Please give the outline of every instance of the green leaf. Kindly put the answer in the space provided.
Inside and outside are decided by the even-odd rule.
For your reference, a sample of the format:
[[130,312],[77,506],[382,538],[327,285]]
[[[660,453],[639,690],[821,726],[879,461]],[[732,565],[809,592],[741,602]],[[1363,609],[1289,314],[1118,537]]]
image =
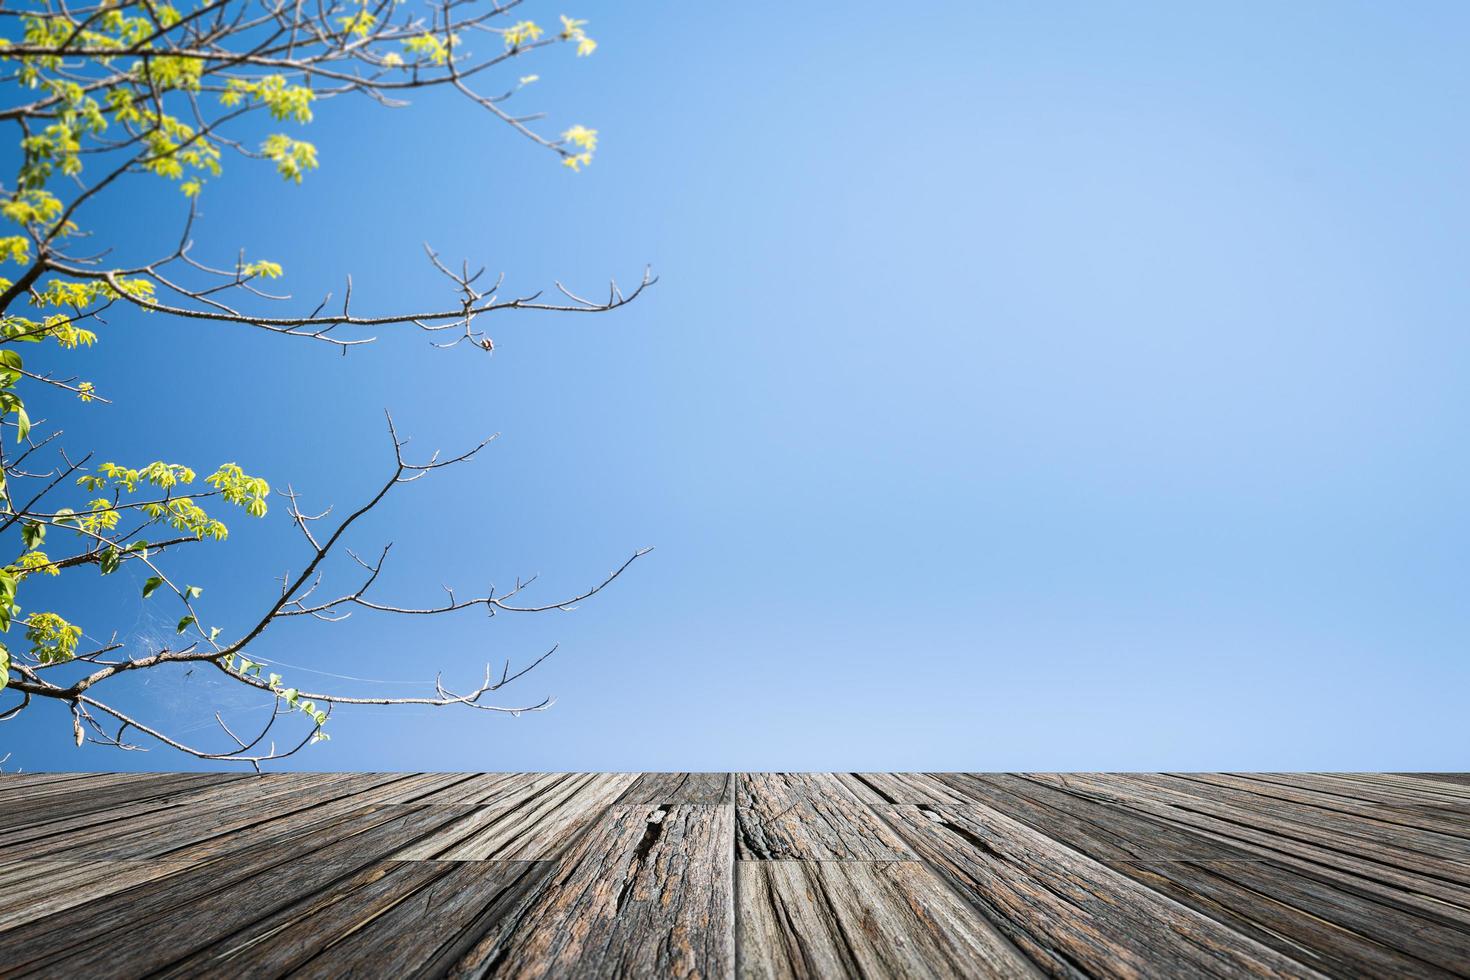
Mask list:
[[210,642],[214,642],[221,633],[221,629],[218,627],[211,627],[209,631],[209,636]]
[[8,649],[2,644],[0,644],[0,691],[2,691],[8,686],[9,678],[9,670],[10,660]]
[[202,588],[195,586],[187,586],[183,591],[186,599],[198,598],[202,593]]
[[196,620],[193,614],[182,618],[177,625],[176,632],[181,634],[192,625],[196,624]]
[[100,553],[98,561],[100,570],[102,575],[108,575],[115,571],[119,567],[121,560],[119,551],[115,548],[110,547]]
[[163,584],[163,579],[157,576],[153,576],[148,579],[143,586],[142,597],[146,599],[151,596],[156,589]]
[[23,525],[22,536],[26,549],[35,549],[43,542],[45,535],[45,525],[40,523],[27,523]]
[[23,406],[17,405],[15,411],[17,418],[17,442],[23,442],[29,434],[31,427],[31,422],[28,415]]

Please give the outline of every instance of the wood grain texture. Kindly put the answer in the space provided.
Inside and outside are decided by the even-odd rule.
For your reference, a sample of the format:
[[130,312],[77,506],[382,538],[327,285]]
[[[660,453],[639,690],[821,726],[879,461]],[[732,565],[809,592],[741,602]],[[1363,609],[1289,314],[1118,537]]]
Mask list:
[[1419,779],[1424,779],[1454,783],[1460,785],[1470,787],[1470,774],[1460,773],[1440,773],[1425,772],[1421,773],[1394,773],[1389,775],[1404,776]]
[[1220,976],[1283,977],[1318,976],[1314,971],[1213,920],[1165,898],[1105,866],[985,806],[892,806],[887,812],[917,851],[1043,969],[1055,975],[1071,975],[1078,969],[1096,975],[1125,974],[1195,977]]
[[472,974],[493,969],[498,975],[571,977],[616,976],[723,977],[734,971],[732,819],[729,807],[692,804],[615,807],[597,822],[544,882],[539,893],[508,934],[475,946],[455,966],[453,973]]
[[1431,918],[1447,916],[1464,928],[1470,928],[1470,879],[1440,874],[1440,866],[1431,862],[1427,872],[1405,870],[1396,862],[1369,853],[1334,823],[1305,821],[1285,814],[1263,818],[1214,803],[1151,780],[1147,774],[1027,774],[1028,779],[1064,788],[1081,797],[1112,802],[1121,807],[1161,819],[1232,844],[1255,856],[1277,861],[1305,876],[1363,892],[1406,907]]
[[1387,805],[1463,806],[1470,802],[1466,795],[1467,788],[1442,779],[1427,779],[1414,775],[1322,773],[1260,773],[1252,775],[1259,780],[1308,787],[1343,798]]
[[841,976],[909,977],[1038,977],[1037,968],[992,926],[952,892],[935,874],[918,862],[836,862],[741,861],[737,866],[739,973],[744,978],[817,978]]
[[833,776],[857,798],[870,804],[966,803],[967,798],[946,785],[942,775],[915,773],[838,773]]
[[551,857],[566,847],[578,833],[613,803],[637,778],[630,774],[575,774],[553,783],[541,784],[535,792],[505,794],[507,801],[465,808],[459,817],[437,834],[392,856],[400,860],[533,860]]
[[1148,774],[1140,777],[1155,783],[1263,820],[1280,820],[1285,823],[1320,828],[1327,823],[1344,838],[1354,838],[1364,843],[1366,851],[1394,863],[1408,862],[1405,866],[1430,871],[1438,862],[1450,862],[1465,866],[1470,862],[1470,840],[1453,834],[1383,818],[1392,815],[1395,808],[1379,805],[1362,805],[1351,808],[1341,805],[1325,806],[1297,801],[1284,801],[1234,786],[1222,785],[1213,781],[1166,774]]
[[1429,806],[1365,802],[1296,784],[1286,784],[1256,776],[1218,773],[1180,774],[1180,778],[1212,785],[1231,788],[1272,801],[1273,806],[1289,805],[1293,808],[1313,808],[1332,812],[1326,817],[1308,812],[1309,818],[1338,820],[1340,814],[1389,825],[1385,832],[1396,833],[1391,827],[1401,826],[1433,831],[1446,835],[1459,847],[1470,847],[1470,840],[1464,817],[1451,813],[1436,812]]
[[1173,823],[1100,802],[1075,796],[1011,774],[987,775],[948,775],[941,778],[962,793],[968,803],[988,806],[1059,841],[1099,858],[1123,861],[1153,858],[1167,860],[1218,860],[1255,857],[1249,852],[1207,835]]
[[85,825],[75,826],[62,822],[27,828],[10,835],[0,862],[55,856],[110,858],[134,858],[161,857],[172,850],[215,837],[232,834],[263,820],[315,809],[366,787],[379,785],[382,780],[339,774],[302,774],[302,779],[283,780],[278,777],[260,777],[262,782],[236,782],[205,792],[197,806],[174,806],[145,813],[125,813],[106,821],[89,820]]
[[667,773],[45,774],[0,777],[0,978],[25,976],[826,977],[1435,977],[1470,976],[1470,776],[1436,773],[865,773]]
[[[0,976],[43,970],[73,961],[98,969],[112,962],[126,962],[135,950],[155,968],[250,923],[255,904],[241,913],[224,895],[239,894],[252,902],[262,884],[306,887],[322,881],[324,875],[353,873],[384,855],[424,837],[453,819],[455,814],[440,807],[389,806],[346,815],[292,841],[291,846],[240,848],[218,859],[206,860],[140,887],[82,904],[69,903],[54,911],[43,905],[33,918],[0,933]],[[221,919],[195,930],[196,916],[217,903],[222,905]],[[129,929],[120,933],[118,923],[129,923]]]
[[738,776],[736,803],[737,827],[737,853],[740,860],[907,860],[914,854],[873,811],[831,774],[777,773],[751,773]]
[[145,861],[43,859],[0,867],[0,932],[35,919],[41,909],[55,910],[98,900],[114,893],[125,891],[191,867],[188,861],[149,860]]
[[733,802],[735,777],[733,773],[643,773],[617,802],[625,804],[668,804],[683,803],[728,804]]
[[527,862],[450,862],[416,861],[376,863],[170,966],[157,976],[185,978],[213,974],[310,977],[443,975],[475,944],[508,933],[551,866]]
[[145,812],[187,800],[209,789],[250,778],[244,774],[184,774],[147,775],[139,779],[119,781],[111,777],[90,777],[83,785],[70,781],[44,788],[37,787],[24,794],[10,793],[0,798],[0,834],[32,827],[54,828],[63,821],[84,822],[87,817],[92,822],[112,821],[125,814]]
[[1265,861],[1157,862],[1117,866],[1119,870],[1155,890],[1215,918],[1273,948],[1337,976],[1382,977],[1453,976],[1470,961],[1470,935],[1445,923],[1423,919],[1380,901],[1303,877],[1280,865]]

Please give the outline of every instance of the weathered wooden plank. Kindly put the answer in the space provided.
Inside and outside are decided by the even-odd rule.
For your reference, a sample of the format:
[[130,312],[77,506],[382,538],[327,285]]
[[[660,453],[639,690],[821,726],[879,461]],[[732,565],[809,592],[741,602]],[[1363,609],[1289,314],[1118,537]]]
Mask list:
[[253,786],[261,786],[262,782],[239,782],[264,779],[243,774],[231,774],[235,779],[170,785],[151,784],[146,791],[135,791],[133,798],[117,795],[104,799],[89,792],[78,793],[88,802],[69,806],[55,804],[63,801],[43,801],[36,809],[0,815],[0,832],[13,843],[56,838],[64,833],[80,847],[84,838],[77,835],[84,829],[123,826],[137,827],[140,821],[174,808],[188,807],[196,812],[220,806],[222,801],[237,800]]
[[741,773],[737,782],[737,852],[740,860],[909,860],[914,856],[902,840],[859,799],[830,774],[776,773]]
[[1295,870],[1269,861],[1185,862],[1152,862],[1111,865],[1157,892],[1175,899],[1267,945],[1336,977],[1462,977],[1470,967],[1470,933],[1419,917],[1393,906],[1300,875]]
[[630,805],[692,803],[707,804],[731,804],[734,798],[734,773],[673,772],[669,773],[645,773],[640,775],[617,802]]
[[[201,784],[232,781],[250,775],[248,770],[213,772],[187,772],[175,771],[153,772],[122,772],[26,774],[2,774],[0,781],[6,786],[22,792],[28,797],[39,791],[64,790],[71,794],[81,790],[96,791],[109,787],[128,786],[139,787],[168,783],[191,782]],[[0,793],[0,801],[8,801],[11,794],[9,790]]]
[[564,773],[502,773],[464,774],[464,779],[423,798],[420,802],[433,804],[472,805],[516,804],[544,792],[552,787],[572,779],[579,774]]
[[1179,773],[1179,778],[1235,789],[1273,800],[1281,800],[1296,805],[1337,811],[1380,823],[1427,830],[1452,837],[1470,847],[1470,817],[1453,811],[1422,809],[1410,804],[1390,804],[1363,802],[1305,787],[1262,780],[1255,777],[1221,773]]
[[1351,850],[1339,850],[1274,830],[1262,830],[1229,815],[1222,816],[1200,811],[1193,797],[1125,779],[1115,774],[1032,774],[1025,777],[1047,784],[1066,787],[1073,794],[1107,800],[1194,829],[1230,843],[1256,855],[1289,866],[1296,872],[1448,923],[1470,928],[1470,882],[1407,873],[1391,866],[1364,859]]
[[46,826],[65,819],[91,816],[94,822],[110,819],[122,819],[132,814],[165,805],[168,799],[196,794],[227,783],[250,778],[247,774],[210,774],[180,773],[145,777],[98,786],[94,780],[84,786],[65,783],[49,792],[28,791],[13,795],[0,803],[0,831],[7,834],[34,826]]
[[[0,933],[0,975],[16,975],[66,962],[93,968],[109,963],[130,963],[135,952],[157,968],[244,927],[278,907],[268,904],[263,908],[249,897],[262,882],[276,882],[269,892],[276,897],[296,885],[322,887],[438,830],[457,816],[453,807],[392,806],[356,810],[294,839],[292,846],[262,846],[238,850],[222,858],[191,865],[188,869],[85,905],[75,905],[58,895],[64,907],[54,911],[43,905],[29,922]],[[220,913],[197,932],[188,932],[206,906]],[[241,897],[245,904],[233,905],[217,898],[224,893]],[[126,922],[126,945],[121,945],[117,933]],[[174,954],[166,957],[151,948],[156,945]]]
[[1183,977],[1230,976],[1275,977],[1320,976],[1315,971],[1199,913],[1163,897],[1098,862],[982,805],[889,806],[885,811],[911,845],[1043,969],[1060,976],[1075,976],[1079,971],[1106,976],[1126,975]]
[[1470,974],[1470,781],[1425,774],[750,774],[735,782],[723,774],[454,774],[248,775],[63,774],[0,779],[0,976],[65,973],[208,975],[349,974],[727,974],[735,967],[733,902],[739,877],[741,964],[746,975],[991,975],[1034,962],[1051,974],[1243,975],[1438,976]]
[[298,800],[300,806],[307,806],[315,798],[329,798],[369,781],[360,776],[340,774],[298,774],[304,778],[283,780],[278,777],[255,777],[255,781],[238,781],[204,791],[208,802],[188,811],[190,820],[180,820],[180,808],[170,808],[141,815],[136,819],[119,822],[82,817],[79,823],[63,821],[54,826],[36,826],[14,831],[0,862],[59,855],[63,851],[73,857],[119,858],[156,856],[167,850],[180,838],[187,844],[205,823],[226,822],[260,812],[274,812],[280,799]]
[[48,795],[55,796],[73,793],[82,787],[94,790],[129,782],[136,779],[146,781],[173,774],[97,773],[0,773],[0,802],[10,803],[23,798],[35,798]]
[[[442,795],[449,792],[466,780],[474,778],[469,774],[457,773],[385,773],[372,775],[374,779],[373,785],[362,788],[357,794],[365,805],[426,805],[439,802]],[[384,777],[389,780],[385,782],[377,782]]]
[[1259,857],[1218,839],[1178,825],[1104,803],[1088,800],[1009,774],[949,774],[940,778],[964,796],[965,802],[986,805],[1046,835],[1082,849],[1095,858],[1113,861],[1207,859],[1213,860],[1248,859]]
[[348,936],[373,926],[374,921],[415,891],[444,876],[453,866],[424,862],[376,862],[337,879],[324,888],[223,936],[213,943],[178,957],[155,973],[155,977],[189,977],[213,974],[280,976],[325,953]]
[[[1013,776],[996,775],[953,780],[981,801],[1027,826],[1280,951],[1317,967],[1328,966],[1335,976],[1439,975],[1443,971],[1408,950],[1399,953],[1395,937],[1411,942],[1417,928],[1426,927],[1426,942],[1437,941],[1445,952],[1435,963],[1458,957],[1456,941],[1436,936],[1459,933],[1387,904],[1300,875],[1292,870],[1193,834],[1179,841],[1177,828],[1110,805],[1065,794]],[[1043,810],[1021,802],[1030,796],[1052,805]],[[1014,798],[998,788],[1015,789]],[[1217,847],[1225,860],[1210,854]]]
[[1275,820],[1322,829],[1367,842],[1368,852],[1376,856],[1395,853],[1417,855],[1410,866],[1425,869],[1443,861],[1465,866],[1470,878],[1470,839],[1382,820],[1381,813],[1389,808],[1382,806],[1352,807],[1347,803],[1331,808],[1267,797],[1238,787],[1222,785],[1211,781],[1167,774],[1149,774],[1149,780],[1266,820]]
[[65,772],[45,773],[18,772],[0,774],[0,801],[12,794],[27,788],[48,786],[75,780],[91,779],[106,775],[120,775],[115,773],[111,774],[79,772]]
[[[187,806],[148,815],[118,827],[107,824],[72,833],[44,837],[8,848],[0,862],[66,853],[103,859],[173,856],[172,852],[213,839],[228,839],[262,823],[305,812],[321,812],[323,807],[345,801],[347,806],[361,806],[370,801],[362,794],[375,793],[411,778],[398,774],[294,774],[287,781],[263,776],[258,784],[235,784],[221,788],[209,806],[194,808]],[[433,775],[425,777],[438,786],[463,776]]]
[[224,974],[254,976],[437,976],[487,934],[507,931],[551,865],[525,862],[422,862],[378,862],[213,944],[171,964],[158,977],[187,977]]
[[630,774],[583,773],[550,786],[544,791],[512,803],[462,808],[461,816],[434,836],[393,856],[400,860],[536,860],[554,856],[620,796],[636,778]]
[[1422,772],[1418,773],[1394,773],[1394,775],[1452,783],[1464,786],[1470,787],[1470,773],[1445,773]]
[[[103,861],[92,859],[74,860],[46,858],[9,864],[2,869],[21,887],[34,880],[43,887],[31,890],[32,898],[24,915],[0,928],[0,950],[14,953],[13,944],[25,938],[10,930],[26,931],[26,927],[44,918],[69,940],[83,941],[106,927],[105,916],[126,916],[135,895],[148,895],[148,901],[164,907],[171,901],[187,902],[193,893],[186,878],[155,882],[156,888],[128,889],[104,899],[90,894],[84,887],[44,888],[46,868],[59,862],[81,867],[104,867],[116,863],[163,870],[162,879],[180,870],[193,870],[206,866],[215,877],[198,879],[207,889],[213,881],[225,884],[275,863],[291,861],[294,851],[267,836],[238,835],[230,838],[233,859],[216,861],[207,849],[192,848],[177,852],[176,858]],[[314,816],[310,832],[301,832],[291,844],[314,849],[359,832],[378,822],[390,820],[393,814],[364,815],[373,812],[356,809],[346,817]],[[95,909],[103,920],[86,915]],[[87,909],[76,909],[86,903]]]
[[1461,785],[1452,780],[1440,780],[1426,779],[1414,774],[1400,774],[1381,772],[1354,772],[1334,774],[1353,784],[1373,786],[1422,796],[1420,803],[1433,804],[1439,801],[1464,804],[1470,803],[1470,786]]
[[543,882],[535,897],[510,929],[495,930],[465,952],[454,965],[450,975],[502,975],[572,977],[714,977],[730,975],[734,969],[733,920],[733,823],[729,806],[679,804],[667,806],[615,806],[585,834]]
[[1457,789],[1453,784],[1434,780],[1410,780],[1398,783],[1371,783],[1341,773],[1240,773],[1260,780],[1275,782],[1285,785],[1310,788],[1356,801],[1406,806],[1425,805],[1440,805],[1454,808],[1467,802],[1455,795],[1442,796],[1436,791],[1442,787]]
[[169,773],[152,774],[146,773],[79,773],[5,773],[0,780],[0,803],[10,803],[19,798],[29,798],[40,795],[65,791],[69,783],[74,789],[86,783],[94,789],[117,785],[134,781],[148,781],[179,774]]
[[869,804],[966,803],[966,799],[944,784],[938,773],[867,773],[835,773],[835,778],[858,799]]
[[374,774],[369,782],[359,785],[335,798],[327,798],[307,807],[284,807],[266,812],[258,822],[226,831],[167,852],[166,860],[185,859],[198,862],[229,855],[244,849],[267,847],[300,848],[300,839],[315,832],[321,826],[345,819],[345,826],[352,826],[352,821],[361,821],[368,825],[381,819],[382,813],[400,813],[404,805],[415,803],[422,797],[442,787],[448,777],[441,774]]
[[292,975],[301,978],[335,978],[343,976],[445,976],[472,949],[488,939],[504,943],[554,867],[547,862],[414,862],[419,865],[436,864],[450,868],[446,874],[405,898],[365,927],[357,930]]
[[1040,977],[1040,972],[1018,949],[923,865],[916,862],[816,862],[746,861],[737,863],[737,944],[740,976],[748,978],[905,977]]
[[122,860],[110,861],[51,859],[47,858],[0,867],[0,932],[37,919],[39,909],[58,909],[60,896],[70,906],[93,901],[188,868],[191,862],[174,860]]
[[[367,856],[350,856],[331,859],[299,860],[267,869],[244,882],[203,895],[175,915],[159,916],[139,905],[123,930],[115,928],[107,938],[61,955],[49,955],[39,971],[49,975],[78,976],[105,975],[112,964],[126,963],[129,976],[147,975],[250,926],[259,919],[300,902],[344,878],[359,873],[372,859]],[[201,872],[189,871],[183,876],[193,876]]]

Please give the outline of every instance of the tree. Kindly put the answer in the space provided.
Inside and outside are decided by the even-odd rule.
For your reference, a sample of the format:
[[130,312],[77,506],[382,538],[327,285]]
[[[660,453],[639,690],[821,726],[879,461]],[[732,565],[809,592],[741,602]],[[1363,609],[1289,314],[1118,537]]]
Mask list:
[[[203,477],[184,464],[155,461],[138,467],[66,453],[58,431],[33,431],[22,394],[40,384],[68,392],[83,404],[107,401],[95,385],[47,366],[67,351],[106,340],[105,311],[191,318],[221,328],[252,328],[347,349],[373,340],[363,331],[397,325],[427,332],[436,347],[490,351],[484,318],[508,311],[604,313],[629,303],[654,281],[648,272],[628,294],[612,282],[605,300],[586,299],[556,283],[557,297],[507,296],[466,265],[454,271],[428,248],[428,261],[452,283],[456,298],[442,309],[364,313],[353,308],[350,279],[340,306],[284,311],[265,284],[284,275],[276,262],[239,255],[231,266],[195,257],[196,204],[231,155],[270,162],[286,182],[301,183],[317,165],[316,147],[292,134],[324,100],[360,94],[392,108],[416,90],[448,86],[575,172],[592,163],[598,131],[577,124],[552,137],[533,128],[538,116],[513,114],[508,105],[537,75],[521,75],[497,95],[482,95],[475,86],[543,48],[566,44],[581,58],[597,48],[583,21],[563,16],[549,30],[515,12],[523,0],[327,0],[309,5],[285,0],[198,0],[192,8],[159,0],[107,0],[71,7],[63,0],[35,0],[30,10],[6,10],[0,0],[0,59],[7,96],[0,120],[17,125],[21,160],[13,184],[0,184],[0,212],[13,233],[0,237],[0,258],[15,278],[0,278],[0,530],[17,556],[0,570],[0,698],[0,721],[46,699],[70,706],[73,737],[127,749],[136,732],[198,758],[260,764],[327,737],[323,727],[336,704],[460,705],[496,712],[536,711],[550,702],[500,706],[486,697],[533,670],[549,653],[516,670],[486,668],[482,684],[454,693],[435,680],[435,696],[366,698],[299,690],[252,653],[252,642],[293,616],[333,621],[356,609],[391,615],[438,615],[476,607],[492,613],[562,610],[601,591],[644,550],[578,597],[527,605],[516,588],[419,608],[380,601],[372,591],[389,550],[368,561],[348,551],[362,575],[344,591],[327,593],[320,570],[357,522],[397,488],[474,456],[486,443],[451,457],[410,460],[389,416],[392,462],[378,491],[341,520],[305,511],[294,488],[279,492],[307,550],[305,565],[241,635],[224,635],[201,604],[202,589],[168,572],[177,549],[226,539],[225,510],[263,518],[272,491],[266,481],[229,462]],[[166,733],[166,721],[132,717],[101,698],[110,680],[177,663],[213,668],[273,705],[261,730],[237,734],[218,711],[220,748],[188,742]],[[28,578],[112,573],[125,566],[147,568],[141,600],[176,602],[178,645],[130,656],[118,640],[85,645],[83,628],[54,612],[21,608]],[[129,242],[92,242],[83,227],[88,203],[149,177],[175,183],[186,218],[178,246],[168,254],[129,265],[114,264]],[[255,145],[239,135],[242,119],[269,118],[271,132]],[[282,717],[301,729],[279,748],[269,735]]]

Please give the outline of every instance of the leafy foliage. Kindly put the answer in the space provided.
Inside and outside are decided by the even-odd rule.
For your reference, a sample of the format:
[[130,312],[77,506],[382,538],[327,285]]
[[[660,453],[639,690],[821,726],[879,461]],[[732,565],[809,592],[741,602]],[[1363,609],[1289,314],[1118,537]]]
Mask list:
[[[270,318],[229,305],[226,294],[270,298],[253,284],[284,276],[281,264],[261,258],[219,269],[191,258],[187,244],[165,258],[128,267],[107,265],[108,252],[74,251],[87,234],[78,217],[96,196],[140,178],[176,184],[192,228],[194,201],[224,173],[227,154],[269,162],[288,185],[302,184],[319,165],[318,148],[298,135],[325,100],[355,92],[398,106],[405,91],[450,86],[578,171],[592,162],[598,132],[576,124],[550,140],[502,107],[511,94],[486,97],[469,88],[470,77],[551,44],[569,43],[580,58],[597,50],[584,21],[561,15],[559,33],[507,14],[521,3],[432,2],[416,9],[400,0],[332,0],[311,10],[256,0],[196,0],[193,4],[108,0],[74,7],[34,0],[24,10],[0,12],[0,67],[7,97],[0,118],[18,127],[18,167],[0,189],[0,335],[0,532],[17,536],[14,557],[0,569],[0,632],[23,626],[24,647],[0,646],[0,692],[20,693],[21,704],[0,710],[3,721],[41,697],[69,705],[79,741],[86,722],[99,741],[122,747],[129,727],[202,757],[256,762],[288,753],[259,753],[224,727],[236,745],[219,752],[190,748],[88,693],[117,674],[167,663],[205,663],[274,699],[277,713],[300,715],[310,722],[309,741],[321,740],[331,702],[472,704],[511,679],[508,669],[467,696],[439,690],[436,698],[368,699],[303,694],[245,652],[270,623],[295,614],[330,620],[341,605],[417,614],[462,608],[419,610],[377,604],[364,598],[367,585],[325,605],[310,600],[316,585],[303,576],[249,629],[232,641],[195,606],[204,589],[171,578],[164,559],[179,546],[228,539],[230,510],[261,519],[269,513],[270,484],[230,461],[200,479],[189,465],[158,460],[139,466],[66,457],[52,469],[34,469],[31,458],[61,433],[36,437],[24,393],[48,385],[94,408],[109,401],[92,381],[60,376],[49,362],[108,339],[100,316],[114,306],[252,327],[349,347],[371,339],[340,340],[331,331],[363,324],[406,324],[432,331],[452,330],[484,350],[494,346],[474,325],[478,316],[506,308],[592,312],[613,309],[632,299],[613,286],[605,304],[584,300],[565,290],[565,305],[501,297],[429,258],[456,283],[462,301],[450,310],[357,317],[345,303],[342,313]],[[147,569],[140,600],[164,593],[179,606],[177,632],[186,646],[122,659],[105,659],[122,645],[110,640],[86,650],[84,628],[55,611],[24,611],[20,601],[32,576],[112,575],[125,565]],[[409,464],[394,434],[394,474],[381,494],[319,543],[290,489],[288,513],[311,547],[310,575],[352,522],[393,487],[461,459]],[[231,134],[249,116],[269,127],[261,140]],[[84,664],[91,671],[69,682],[53,682],[51,669]],[[467,37],[495,37],[492,53],[475,61]],[[506,600],[517,591],[473,601],[491,610],[516,610]],[[116,735],[104,735],[98,714],[121,723]],[[48,499],[69,489],[75,498],[58,507]],[[20,344],[46,345],[22,356]]]

